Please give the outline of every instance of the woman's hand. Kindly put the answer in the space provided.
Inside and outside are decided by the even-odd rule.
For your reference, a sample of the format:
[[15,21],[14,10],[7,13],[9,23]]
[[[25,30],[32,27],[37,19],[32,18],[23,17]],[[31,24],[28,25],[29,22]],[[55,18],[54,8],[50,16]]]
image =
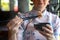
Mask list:
[[42,30],[44,31],[38,30],[41,34],[47,38],[47,40],[55,40],[54,33],[53,35],[53,30],[51,26],[47,24],[46,27],[42,27]]
[[23,20],[19,17],[17,15],[15,18],[9,21],[7,25],[8,29],[14,31],[12,30],[17,31],[19,27]]

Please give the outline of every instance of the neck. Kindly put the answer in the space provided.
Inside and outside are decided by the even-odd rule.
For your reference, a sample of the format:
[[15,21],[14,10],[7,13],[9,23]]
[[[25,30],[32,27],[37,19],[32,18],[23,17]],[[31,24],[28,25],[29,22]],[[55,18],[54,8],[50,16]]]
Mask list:
[[42,13],[46,10],[44,8],[44,10],[36,8],[37,7],[33,7],[33,10],[37,10],[35,11]]
[[33,10],[37,11],[37,15],[41,15],[38,17],[41,18],[43,14],[43,13],[45,10],[42,11],[34,7],[33,6]]

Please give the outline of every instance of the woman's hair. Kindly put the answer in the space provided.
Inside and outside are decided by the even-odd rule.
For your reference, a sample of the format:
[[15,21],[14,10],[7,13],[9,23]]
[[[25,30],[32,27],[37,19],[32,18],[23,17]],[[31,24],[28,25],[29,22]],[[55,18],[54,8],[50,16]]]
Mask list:
[[32,1],[33,0],[31,0],[31,1]]
[[11,12],[2,12],[1,10],[0,17],[0,26],[6,25],[9,21],[15,17],[17,13]]

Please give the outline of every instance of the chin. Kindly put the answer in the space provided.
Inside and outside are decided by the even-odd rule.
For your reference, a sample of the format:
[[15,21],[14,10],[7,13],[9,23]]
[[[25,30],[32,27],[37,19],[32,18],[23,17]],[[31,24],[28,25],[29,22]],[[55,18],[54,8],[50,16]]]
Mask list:
[[37,10],[41,11],[42,10],[41,6],[40,8],[37,8]]

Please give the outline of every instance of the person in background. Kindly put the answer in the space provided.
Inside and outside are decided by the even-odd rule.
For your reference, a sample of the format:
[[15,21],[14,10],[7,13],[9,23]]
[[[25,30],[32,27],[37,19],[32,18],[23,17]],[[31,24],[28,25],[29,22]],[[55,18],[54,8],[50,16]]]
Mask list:
[[[31,11],[27,12],[24,15],[19,14],[20,15],[20,17],[17,16],[8,23],[7,26],[9,29],[12,35],[14,35],[13,37],[10,36],[10,39],[13,40],[13,39],[15,40],[60,40],[58,38],[60,33],[60,20],[59,17],[57,15],[53,14],[50,12],[47,11],[46,7],[47,7],[47,5],[49,5],[49,2],[50,0],[31,0],[33,2],[34,6],[33,9]],[[42,26],[42,30],[39,29],[39,30],[35,28],[34,24],[38,24],[38,23],[50,23],[50,24],[47,24],[45,26]],[[38,17],[37,17],[33,19],[33,18],[28,20],[26,20],[19,18],[24,16],[24,17],[31,17],[31,16],[36,16],[37,15]],[[45,27],[45,26],[47,26]],[[42,31],[42,30],[44,30]],[[41,27],[41,26],[40,27]],[[15,34],[15,35],[14,34]],[[15,39],[14,39],[15,38]]]

